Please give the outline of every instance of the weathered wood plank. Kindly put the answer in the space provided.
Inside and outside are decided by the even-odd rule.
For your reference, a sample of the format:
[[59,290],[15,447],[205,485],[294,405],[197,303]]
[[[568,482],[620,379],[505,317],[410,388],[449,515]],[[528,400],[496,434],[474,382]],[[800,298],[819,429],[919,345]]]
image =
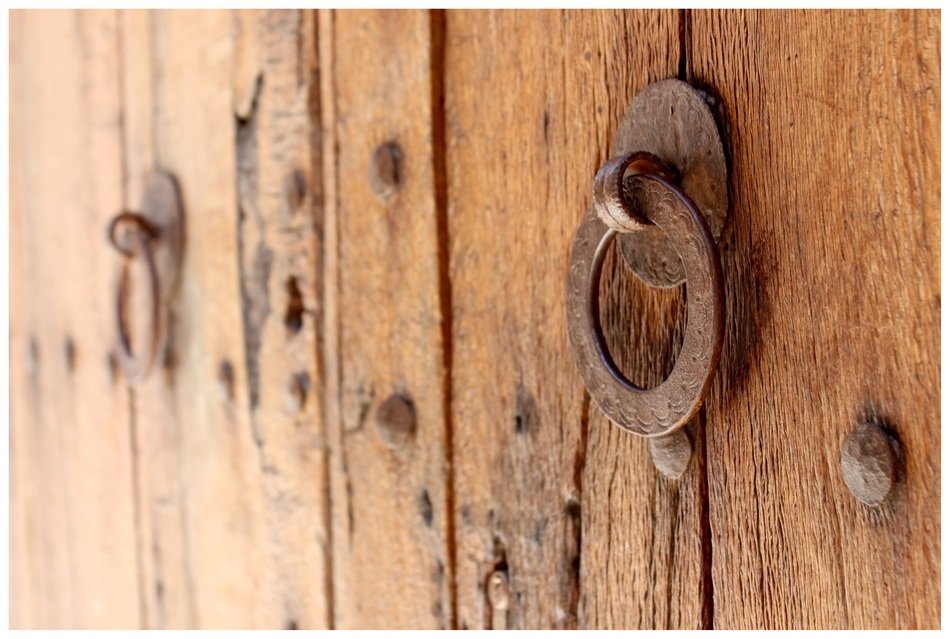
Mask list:
[[[195,605],[190,592],[189,571],[181,465],[182,436],[178,420],[175,378],[161,367],[131,392],[134,399],[133,429],[136,470],[134,484],[137,496],[138,556],[143,614],[142,624],[146,628],[193,628],[196,623]],[[137,10],[121,12],[124,157],[125,164],[124,207],[134,211],[141,203],[148,173],[158,167],[155,148],[157,126],[154,116],[156,71],[153,61],[153,15],[150,11]],[[175,335],[171,334],[168,347],[175,349]]]
[[173,337],[165,369],[137,393],[136,427],[139,440],[142,555],[149,627],[327,627],[327,513],[318,356],[319,299],[318,190],[313,188],[319,169],[313,110],[317,89],[314,16],[309,12],[159,12],[127,16],[129,147],[130,199],[148,168],[160,167],[177,175],[185,202],[186,256],[174,312]]
[[11,623],[13,627],[62,628],[138,627],[140,621],[128,394],[114,376],[108,361],[114,337],[113,304],[116,256],[103,235],[107,221],[122,206],[122,156],[117,13],[110,11],[16,11],[11,13],[11,411]]
[[281,624],[287,628],[325,628],[330,624],[327,589],[329,576],[328,483],[323,416],[322,371],[317,361],[322,323],[322,205],[319,133],[319,80],[317,72],[316,15],[315,11],[235,11],[239,27],[236,48],[244,53],[243,74],[236,76],[235,99],[240,98],[239,86],[257,86],[250,104],[234,103],[238,120],[238,184],[241,214],[239,253],[241,261],[245,351],[253,426],[264,479],[268,552],[280,600]]
[[[689,70],[699,84],[711,86],[723,104],[732,158],[731,217],[722,250],[729,318],[723,361],[708,402],[709,475],[716,627],[821,628],[938,627],[940,615],[939,326],[939,12],[693,12]],[[873,418],[895,430],[903,445],[904,474],[889,502],[876,510],[857,503],[842,481],[839,460],[842,442],[860,419]]]
[[[935,627],[939,622],[939,14],[935,12],[327,12],[58,12],[13,12],[11,19],[11,623],[17,627],[563,627]],[[569,242],[622,113],[639,87],[682,70],[717,97],[731,159],[731,216],[722,245],[729,311],[723,361],[704,414],[691,430],[695,453],[685,476],[676,482],[658,477],[643,441],[611,427],[585,395],[567,342],[563,301]],[[129,393],[114,365],[113,296],[118,259],[102,233],[114,211],[138,206],[147,172],[155,167],[175,172],[185,195],[187,250],[165,364]],[[601,291],[607,340],[625,372],[639,384],[656,384],[673,365],[685,317],[681,291],[650,291],[610,256]],[[903,443],[904,468],[894,496],[878,510],[858,505],[841,481],[838,459],[845,435],[866,417],[892,427]],[[491,614],[486,581],[497,569],[511,581],[510,609]]]
[[[434,26],[427,11],[345,11],[321,14],[321,70],[331,74],[325,84],[326,130],[333,138],[325,147],[335,149],[335,171],[328,171],[328,242],[337,244],[327,263],[327,280],[335,299],[327,308],[328,426],[332,456],[331,465],[335,626],[341,628],[436,628],[452,626],[445,387],[439,246],[439,216],[433,118],[431,55]],[[380,152],[373,179],[370,165],[378,147],[390,143]]]
[[[165,367],[136,392],[136,428],[138,439],[143,572],[149,579],[144,585],[150,627],[258,627],[268,607],[260,471],[249,420],[240,290],[234,120],[231,97],[233,26],[230,15],[222,12],[149,12],[136,24],[142,31],[126,31],[125,42],[145,54],[151,80],[146,93],[127,96],[148,102],[130,105],[129,111],[149,116],[141,124],[149,132],[130,134],[130,140],[148,139],[153,156],[145,158],[130,149],[130,176],[147,167],[171,171],[180,183],[184,205],[186,254],[173,309],[172,333]],[[233,384],[220,393],[219,369],[226,364],[232,367]]]
[[[672,483],[656,474],[643,440],[619,432],[591,406],[577,375],[565,327],[564,290],[570,239],[589,202],[594,173],[607,156],[614,131],[632,96],[647,82],[676,74],[679,58],[677,12],[452,12],[448,17],[445,75],[453,341],[452,423],[454,427],[459,626],[486,627],[491,619],[484,588],[493,570],[506,571],[513,591],[506,621],[508,627],[702,627],[704,603],[701,542],[702,463],[695,461],[681,482]],[[636,381],[656,383],[668,371],[684,315],[679,293],[650,291],[612,261],[605,269],[605,331],[626,372]]]

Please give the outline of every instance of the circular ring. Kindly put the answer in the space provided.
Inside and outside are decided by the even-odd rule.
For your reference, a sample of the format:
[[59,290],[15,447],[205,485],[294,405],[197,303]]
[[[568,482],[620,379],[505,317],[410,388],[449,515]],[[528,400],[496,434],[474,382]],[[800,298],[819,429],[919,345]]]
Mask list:
[[656,225],[641,212],[630,207],[625,192],[625,176],[628,172],[632,175],[651,174],[670,182],[678,179],[675,171],[666,165],[655,155],[645,152],[638,152],[627,155],[614,157],[606,162],[596,174],[593,189],[593,198],[598,215],[609,228],[620,233],[639,232]]
[[127,247],[125,240],[121,241],[116,236],[119,226],[126,223],[131,225],[134,231],[142,233],[149,239],[157,238],[157,232],[154,226],[150,223],[140,214],[128,211],[124,211],[114,216],[109,225],[107,232],[107,237],[114,248],[127,258],[134,257],[134,250]]
[[[115,247],[128,257],[123,264],[118,286],[116,300],[116,323],[121,354],[121,362],[128,381],[134,383],[143,378],[151,370],[157,355],[160,339],[160,283],[155,258],[150,246],[152,237],[143,229],[137,229],[128,234],[132,244],[131,250]],[[131,340],[127,324],[127,310],[129,293],[131,286],[130,270],[131,258],[137,255],[143,255],[147,267],[151,302],[149,316],[148,341],[143,357],[138,356],[133,352]],[[114,220],[110,228],[110,239],[115,225]]]
[[[703,217],[689,197],[661,176],[641,172],[637,188],[644,190],[635,199],[647,209],[636,215],[628,212],[630,218],[645,217],[665,231],[682,260],[686,274],[687,324],[681,351],[668,378],[655,388],[646,390],[635,385],[622,374],[610,355],[601,327],[599,307],[599,284],[604,258],[617,233],[607,227],[596,213],[602,204],[595,189],[595,201],[578,228],[572,244],[567,291],[568,329],[579,371],[592,398],[611,421],[626,430],[644,437],[658,437],[669,434],[689,422],[701,405],[716,370],[724,336],[724,286],[717,248]],[[609,161],[602,170],[604,183],[611,183],[625,172],[636,154],[630,154],[620,161]]]

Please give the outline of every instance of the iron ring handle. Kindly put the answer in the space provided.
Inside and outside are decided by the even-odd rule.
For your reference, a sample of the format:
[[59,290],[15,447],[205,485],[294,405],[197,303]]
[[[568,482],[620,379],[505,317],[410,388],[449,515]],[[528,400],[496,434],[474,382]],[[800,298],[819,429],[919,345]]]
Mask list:
[[[591,397],[609,419],[623,429],[644,437],[659,437],[670,434],[689,422],[699,409],[716,370],[724,336],[724,286],[717,247],[703,216],[689,197],[669,180],[669,175],[653,169],[653,159],[640,152],[612,158],[600,170],[595,181],[592,206],[579,226],[572,244],[567,290],[568,329],[579,371]],[[609,353],[600,323],[599,284],[604,258],[622,223],[636,229],[654,223],[665,231],[682,259],[686,275],[687,325],[681,350],[671,373],[659,386],[648,390],[639,388],[622,374]],[[625,194],[624,177],[632,174],[640,177],[628,181]],[[633,201],[644,209],[635,211]]]
[[[141,216],[135,213],[124,212],[117,215],[109,225],[109,240],[124,257],[122,268],[120,273],[115,302],[115,318],[122,366],[129,383],[134,384],[143,379],[153,367],[161,340],[161,284],[155,257],[151,244],[159,236],[154,228]],[[148,276],[150,306],[148,316],[147,342],[143,353],[137,354],[133,351],[131,338],[127,322],[129,295],[131,287],[130,269],[132,260],[140,256],[144,258]],[[122,240],[116,237],[117,228],[124,223],[129,223],[133,228],[129,229]]]

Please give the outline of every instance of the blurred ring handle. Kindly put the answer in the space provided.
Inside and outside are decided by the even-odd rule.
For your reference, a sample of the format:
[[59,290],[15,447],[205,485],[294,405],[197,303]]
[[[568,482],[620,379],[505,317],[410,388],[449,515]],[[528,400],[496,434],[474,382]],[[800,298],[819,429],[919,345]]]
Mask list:
[[[148,377],[167,342],[168,308],[173,290],[177,283],[182,247],[181,200],[177,184],[170,174],[157,171],[148,176],[141,208],[139,212],[123,211],[113,217],[108,228],[108,240],[123,258],[115,293],[115,323],[121,366],[129,385],[136,385]],[[148,291],[146,334],[140,350],[135,347],[130,324],[133,283],[133,260],[144,260]]]

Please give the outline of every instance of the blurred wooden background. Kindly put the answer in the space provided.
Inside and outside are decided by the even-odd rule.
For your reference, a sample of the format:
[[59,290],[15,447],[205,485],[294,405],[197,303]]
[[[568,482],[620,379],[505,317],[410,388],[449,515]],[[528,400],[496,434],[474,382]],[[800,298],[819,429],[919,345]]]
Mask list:
[[[477,11],[320,11],[13,11],[10,19],[11,193],[11,624],[15,627],[538,628],[936,628],[940,620],[939,200],[939,12]],[[646,83],[671,76],[689,81],[714,96],[730,164],[730,216],[721,245],[728,303],[724,356],[705,408],[690,430],[695,453],[683,479],[671,481],[655,472],[644,441],[613,428],[590,403],[573,363],[565,327],[563,294],[570,238],[589,203],[591,183],[629,101]],[[187,243],[165,362],[144,384],[129,389],[116,366],[112,311],[119,262],[104,233],[112,214],[139,205],[147,173],[155,167],[174,172],[183,190]],[[682,291],[650,290],[610,258],[604,290],[610,346],[634,381],[656,384],[671,366],[684,321]],[[842,481],[838,463],[842,441],[861,419],[883,421],[901,437],[904,470],[891,498],[878,509],[858,504]],[[400,149],[390,182],[369,179],[375,149]],[[485,588],[496,571],[511,584],[508,604],[493,610]]]

